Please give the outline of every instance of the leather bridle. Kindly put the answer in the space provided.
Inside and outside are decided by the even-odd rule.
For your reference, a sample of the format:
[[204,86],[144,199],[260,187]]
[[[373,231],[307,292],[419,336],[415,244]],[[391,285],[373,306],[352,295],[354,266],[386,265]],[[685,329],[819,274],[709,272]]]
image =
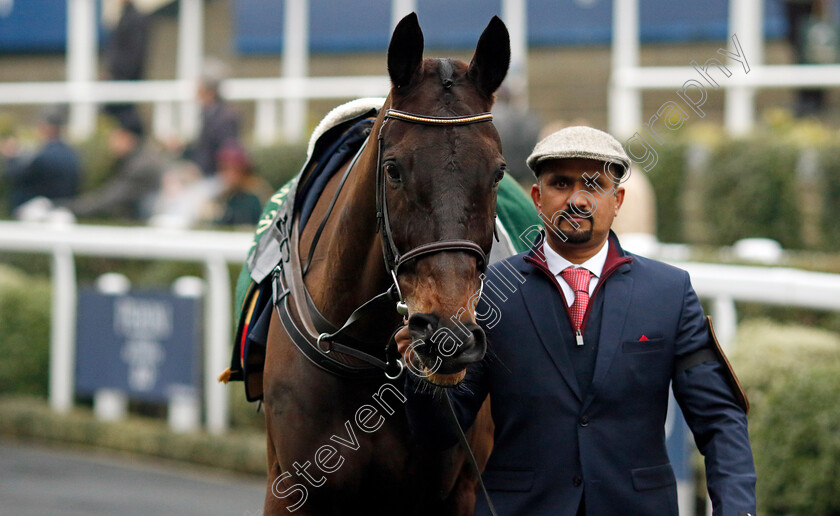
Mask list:
[[[395,331],[386,346],[384,360],[359,348],[367,343],[348,335],[347,330],[365,318],[377,316],[383,308],[396,302],[397,312],[407,317],[408,310],[398,284],[398,271],[402,265],[430,254],[452,251],[474,253],[477,257],[477,267],[484,273],[488,264],[488,252],[471,239],[447,239],[424,243],[402,254],[394,241],[387,206],[385,173],[382,161],[383,130],[388,120],[442,127],[460,126],[492,121],[492,113],[452,117],[431,117],[387,109],[378,134],[376,184],[376,213],[378,230],[381,236],[384,262],[393,282],[386,291],[375,296],[353,311],[341,327],[337,328],[321,314],[311,298],[303,282],[303,277],[311,262],[314,248],[336,202],[341,189],[366,145],[367,139],[346,169],[325,217],[317,231],[305,266],[301,269],[298,251],[298,233],[297,220],[293,220],[290,229],[283,223],[286,232],[283,238],[288,253],[275,268],[273,279],[273,300],[281,322],[295,345],[315,366],[340,377],[360,379],[371,379],[382,373],[390,380],[396,380],[404,373],[405,366],[396,348]],[[496,512],[482,479],[481,472],[448,396],[443,396],[447,401],[447,414],[477,478],[491,513],[495,516]],[[333,351],[356,358],[366,365],[351,364],[331,357]],[[290,307],[290,297],[294,300],[298,317],[294,318]]]
[[[486,271],[489,251],[485,251],[480,245],[471,240],[461,239],[447,239],[421,244],[401,254],[394,241],[387,209],[385,170],[382,161],[383,130],[390,119],[411,123],[442,127],[460,126],[492,121],[493,115],[489,113],[452,117],[435,117],[418,115],[392,109],[387,109],[378,136],[377,161],[377,219],[382,242],[384,261],[393,281],[393,285],[399,296],[397,311],[404,316],[408,316],[408,310],[398,285],[398,273],[400,266],[425,255],[451,251],[470,252],[477,256],[477,267],[482,273]],[[492,515],[496,516],[496,511],[484,484],[481,471],[463,430],[457,419],[454,408],[448,395],[443,395],[447,402],[447,415],[456,431],[458,439],[466,454],[466,458],[473,468]]]
[[382,161],[383,132],[387,123],[391,119],[408,123],[442,127],[462,126],[492,121],[493,115],[488,112],[465,116],[439,117],[420,115],[387,108],[378,135],[376,185],[376,207],[377,225],[381,236],[384,262],[399,296],[398,312],[405,316],[408,312],[398,284],[399,268],[404,264],[425,255],[448,251],[465,251],[475,254],[478,259],[477,267],[481,272],[485,272],[488,262],[488,252],[472,240],[460,239],[447,239],[421,244],[404,253],[400,252],[394,240],[388,212],[385,171]]
[[[405,366],[397,351],[393,333],[386,346],[384,360],[362,348],[377,349],[377,343],[351,336],[348,331],[361,321],[381,315],[381,310],[396,306],[397,312],[405,317],[409,313],[398,283],[398,273],[401,265],[431,254],[452,251],[473,253],[477,258],[477,266],[482,273],[486,270],[489,252],[473,241],[464,239],[447,239],[421,244],[404,253],[400,252],[393,238],[386,199],[386,180],[382,162],[383,130],[389,120],[440,127],[460,126],[492,121],[493,115],[489,113],[450,117],[438,117],[419,115],[387,108],[377,138],[376,203],[377,230],[381,236],[384,263],[392,282],[385,291],[375,296],[354,310],[340,327],[327,320],[315,305],[303,281],[322,231],[335,205],[340,192],[366,145],[367,139],[346,169],[337,190],[311,245],[308,259],[302,268],[298,251],[298,219],[291,220],[291,228],[282,223],[285,235],[283,239],[287,254],[275,268],[273,277],[274,303],[281,321],[296,347],[315,365],[332,374],[347,378],[370,379],[384,373],[387,378],[394,380],[402,376]],[[352,364],[332,356],[334,352],[353,357],[365,364]],[[296,305],[297,318],[290,309],[290,300]]]

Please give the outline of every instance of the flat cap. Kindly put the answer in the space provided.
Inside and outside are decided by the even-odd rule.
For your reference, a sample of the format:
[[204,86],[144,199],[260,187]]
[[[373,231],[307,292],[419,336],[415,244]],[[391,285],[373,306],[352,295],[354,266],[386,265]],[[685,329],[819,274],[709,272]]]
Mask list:
[[48,125],[56,127],[62,127],[66,124],[67,118],[67,107],[63,105],[52,105],[44,109],[41,113],[41,120]]
[[132,134],[138,138],[142,138],[144,134],[144,130],[142,122],[137,112],[132,110],[120,113],[117,117],[118,124],[120,129]]
[[583,126],[573,126],[564,128],[549,135],[537,143],[526,162],[535,175],[539,174],[539,167],[544,161],[571,158],[581,158],[597,160],[615,164],[623,167],[622,175],[630,168],[630,160],[619,141],[609,134],[594,128]]

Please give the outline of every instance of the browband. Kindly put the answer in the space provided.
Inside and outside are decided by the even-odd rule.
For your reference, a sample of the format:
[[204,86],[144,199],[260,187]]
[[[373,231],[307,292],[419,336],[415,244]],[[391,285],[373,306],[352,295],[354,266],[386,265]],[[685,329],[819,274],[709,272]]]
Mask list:
[[388,109],[383,117],[403,120],[409,122],[430,125],[465,125],[493,120],[493,114],[488,112],[465,116],[443,117],[435,117],[418,115],[393,109]]

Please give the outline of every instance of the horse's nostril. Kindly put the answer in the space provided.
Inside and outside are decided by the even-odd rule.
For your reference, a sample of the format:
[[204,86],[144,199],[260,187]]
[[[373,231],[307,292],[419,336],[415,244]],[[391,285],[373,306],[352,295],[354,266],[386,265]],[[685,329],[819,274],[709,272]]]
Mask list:
[[476,326],[472,331],[472,335],[475,345],[483,346],[485,342],[485,333],[481,328]]
[[408,325],[409,327],[409,331],[414,335],[422,335],[425,337],[429,337],[433,334],[437,327],[439,322],[439,317],[433,314],[427,313],[417,313],[410,316]]

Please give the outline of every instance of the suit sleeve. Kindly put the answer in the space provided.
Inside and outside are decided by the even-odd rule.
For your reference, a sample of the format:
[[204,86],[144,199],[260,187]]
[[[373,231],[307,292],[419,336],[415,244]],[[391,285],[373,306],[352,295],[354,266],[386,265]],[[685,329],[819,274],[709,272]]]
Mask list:
[[[713,516],[739,516],[743,514],[756,514],[755,486],[756,476],[749,439],[746,414],[739,405],[728,383],[724,364],[718,361],[708,361],[676,373],[673,379],[673,390],[700,451],[704,455],[708,490],[713,506]],[[704,317],[702,308],[686,273],[684,301],[677,334],[676,347],[677,359],[714,345]]]
[[411,372],[407,372],[404,389],[406,397],[405,409],[411,431],[425,446],[438,450],[449,448],[458,442],[458,435],[448,414],[449,408],[443,396],[449,396],[456,414],[458,421],[465,432],[474,422],[477,414],[487,396],[487,358],[468,366],[466,375],[462,383],[457,388],[443,388],[435,387],[421,379]]
[[15,156],[6,160],[4,166],[4,172],[7,178],[12,182],[18,185],[23,184],[28,184],[28,176],[30,172],[31,165],[37,156]]

